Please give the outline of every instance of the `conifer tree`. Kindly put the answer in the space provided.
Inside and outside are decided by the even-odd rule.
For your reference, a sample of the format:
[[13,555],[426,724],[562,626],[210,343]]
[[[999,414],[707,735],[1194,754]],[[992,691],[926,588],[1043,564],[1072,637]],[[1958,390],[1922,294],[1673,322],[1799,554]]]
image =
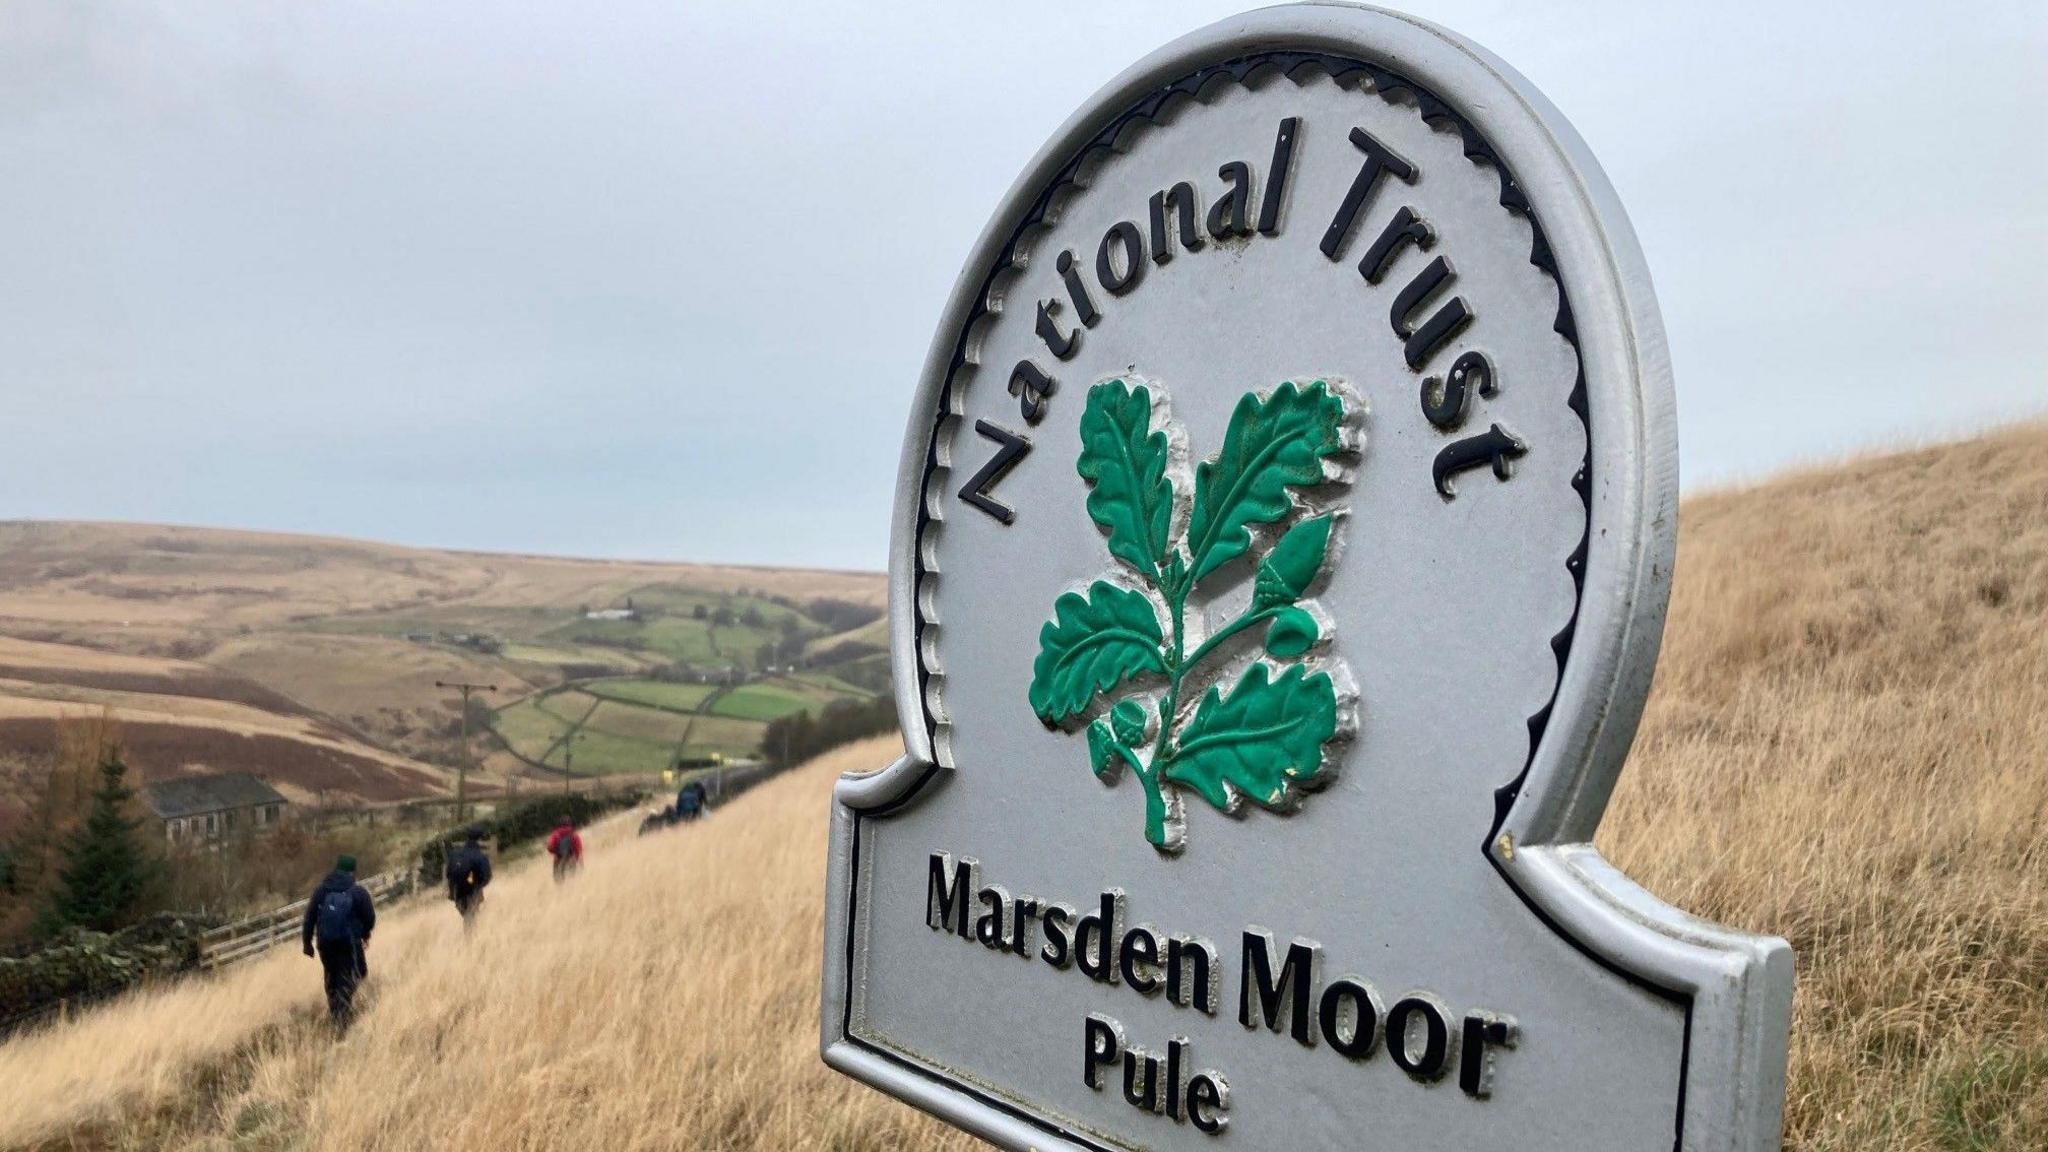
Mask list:
[[127,815],[134,793],[125,783],[126,766],[116,751],[109,750],[98,767],[99,779],[87,821],[67,842],[58,884],[45,915],[45,927],[53,930],[68,926],[78,926],[111,932],[125,925],[141,905],[155,873],[135,835],[142,822]]

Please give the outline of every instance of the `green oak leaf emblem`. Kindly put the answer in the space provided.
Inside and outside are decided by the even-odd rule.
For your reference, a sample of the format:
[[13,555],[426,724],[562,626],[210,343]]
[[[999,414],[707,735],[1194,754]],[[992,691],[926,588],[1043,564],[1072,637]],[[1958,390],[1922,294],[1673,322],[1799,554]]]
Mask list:
[[[1329,637],[1306,597],[1329,558],[1335,515],[1314,513],[1307,500],[1340,476],[1340,458],[1355,451],[1352,402],[1329,381],[1287,382],[1266,393],[1247,393],[1236,403],[1219,452],[1193,468],[1192,485],[1176,470],[1175,430],[1156,386],[1113,378],[1090,389],[1081,421],[1077,471],[1090,488],[1086,506],[1120,567],[1115,575],[1059,597],[1041,630],[1028,701],[1043,724],[1061,730],[1095,713],[1085,731],[1094,774],[1112,784],[1126,766],[1145,791],[1147,840],[1164,851],[1178,851],[1184,838],[1180,789],[1190,790],[1219,810],[1234,813],[1242,798],[1284,812],[1326,775],[1326,750],[1343,728],[1333,662],[1303,663]],[[1261,537],[1273,542],[1256,561],[1249,598],[1238,616],[1202,639],[1188,635],[1190,597],[1233,582],[1215,576],[1252,555]],[[1224,687],[1234,638],[1262,626],[1262,650]]]

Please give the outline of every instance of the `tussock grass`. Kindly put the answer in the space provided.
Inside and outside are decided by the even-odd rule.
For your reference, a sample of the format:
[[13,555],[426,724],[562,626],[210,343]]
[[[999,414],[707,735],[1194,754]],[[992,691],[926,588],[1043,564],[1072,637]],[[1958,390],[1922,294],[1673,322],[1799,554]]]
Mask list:
[[[1853,463],[1691,500],[1684,511],[1678,579],[1658,685],[1600,839],[1610,856],[1651,889],[1690,911],[1793,940],[1799,965],[1786,1144],[1806,1151],[2017,1152],[2048,1147],[2048,427],[2028,426],[1962,444]],[[466,940],[443,902],[391,914],[372,948],[373,996],[361,1025],[337,1045],[317,1022],[317,972],[293,951],[211,981],[132,998],[55,1031],[0,1045],[0,1145],[131,1149],[959,1149],[972,1142],[823,1068],[815,1053],[826,794],[839,771],[884,764],[894,747],[870,740],[760,787],[697,827],[637,840],[624,820],[597,831],[585,876],[558,892],[540,863],[508,869],[475,937]]]
[[1809,1150],[2048,1149],[2048,426],[2028,425],[1976,440],[1792,475],[1756,487],[1693,498],[1683,507],[1677,576],[1659,676],[1638,739],[1598,839],[1607,855],[1647,887],[1686,910],[1737,926],[1788,937],[1798,966],[1787,1112],[1787,1146]]

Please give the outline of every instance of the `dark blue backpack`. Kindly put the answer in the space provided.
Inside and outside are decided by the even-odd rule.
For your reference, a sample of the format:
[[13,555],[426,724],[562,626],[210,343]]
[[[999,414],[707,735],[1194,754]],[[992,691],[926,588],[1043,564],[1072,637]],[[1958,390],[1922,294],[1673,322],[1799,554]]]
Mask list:
[[352,940],[355,935],[353,895],[351,890],[325,890],[319,895],[315,921],[316,934],[319,941],[325,943],[336,943]]

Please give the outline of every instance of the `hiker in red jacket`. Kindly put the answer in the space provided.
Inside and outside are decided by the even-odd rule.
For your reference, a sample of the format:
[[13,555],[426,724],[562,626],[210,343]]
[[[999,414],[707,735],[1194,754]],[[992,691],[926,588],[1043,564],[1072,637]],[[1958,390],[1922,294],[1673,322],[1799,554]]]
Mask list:
[[583,850],[582,842],[572,821],[566,818],[551,833],[546,843],[547,850],[553,861],[554,878],[559,882],[581,866]]

